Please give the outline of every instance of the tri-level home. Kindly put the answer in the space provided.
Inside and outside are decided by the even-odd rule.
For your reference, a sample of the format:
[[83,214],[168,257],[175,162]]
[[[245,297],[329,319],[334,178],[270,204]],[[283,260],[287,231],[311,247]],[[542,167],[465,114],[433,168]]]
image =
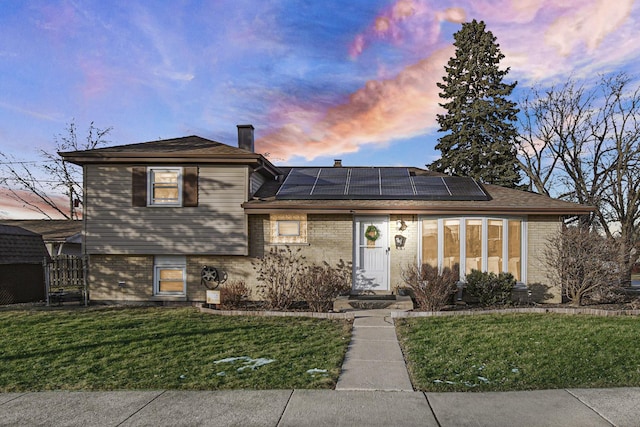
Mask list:
[[[166,301],[204,302],[206,293],[201,274],[204,266],[214,267],[232,280],[243,280],[251,287],[258,285],[252,262],[276,246],[298,246],[309,262],[353,262],[353,292],[391,293],[401,282],[401,270],[410,264],[421,263],[458,269],[462,278],[473,269],[498,273],[504,271],[512,273],[521,285],[548,282],[541,254],[549,239],[560,229],[563,217],[588,213],[593,208],[550,198],[535,193],[481,184],[468,177],[453,177],[413,167],[348,167],[337,161],[327,167],[278,167],[254,150],[253,125],[238,125],[238,147],[194,136],[80,151],[60,153],[64,159],[84,167],[84,203],[83,252],[89,256],[89,285],[92,300],[105,302]],[[549,289],[552,302],[560,300],[560,289]]]

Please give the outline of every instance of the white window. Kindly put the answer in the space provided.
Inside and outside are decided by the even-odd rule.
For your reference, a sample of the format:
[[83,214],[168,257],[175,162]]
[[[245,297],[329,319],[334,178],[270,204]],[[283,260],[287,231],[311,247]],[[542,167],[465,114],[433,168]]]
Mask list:
[[270,214],[271,232],[271,244],[302,244],[307,243],[307,219],[306,214]]
[[442,269],[447,267],[459,271],[461,279],[474,270],[497,273],[504,272],[510,272],[518,282],[526,282],[526,263],[524,262],[526,251],[525,219],[519,218],[455,217],[438,218],[425,217],[421,219],[420,262]]
[[148,206],[181,206],[182,196],[182,168],[170,167],[153,167],[148,169]]
[[186,256],[156,256],[154,259],[154,295],[161,296],[182,296],[186,295]]

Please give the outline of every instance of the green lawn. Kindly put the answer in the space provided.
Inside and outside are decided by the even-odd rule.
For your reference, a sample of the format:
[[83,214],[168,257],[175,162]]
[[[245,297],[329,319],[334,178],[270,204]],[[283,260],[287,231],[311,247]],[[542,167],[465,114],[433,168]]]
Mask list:
[[570,387],[601,387],[640,386],[640,317],[596,317],[579,315],[569,316],[542,314],[514,314],[510,315],[488,315],[398,319],[396,324],[414,386],[419,390],[432,391],[480,391],[548,389]]
[[194,309],[147,308],[105,309],[24,310],[0,310],[0,392],[61,389],[66,390],[163,389],[251,389],[332,388],[337,380],[341,364],[349,342],[351,326],[350,322],[303,318],[268,318],[248,316],[229,317],[202,314]]

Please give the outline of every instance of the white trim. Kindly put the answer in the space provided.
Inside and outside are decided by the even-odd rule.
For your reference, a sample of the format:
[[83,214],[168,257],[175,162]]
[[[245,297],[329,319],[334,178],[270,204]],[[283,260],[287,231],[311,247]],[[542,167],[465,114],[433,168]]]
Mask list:
[[[183,167],[177,167],[155,166],[147,167],[147,206],[151,207],[166,206],[173,207],[178,206],[182,206],[183,180]],[[177,201],[165,202],[155,201],[153,196],[154,182],[153,177],[155,172],[177,172],[177,184],[178,192]]]

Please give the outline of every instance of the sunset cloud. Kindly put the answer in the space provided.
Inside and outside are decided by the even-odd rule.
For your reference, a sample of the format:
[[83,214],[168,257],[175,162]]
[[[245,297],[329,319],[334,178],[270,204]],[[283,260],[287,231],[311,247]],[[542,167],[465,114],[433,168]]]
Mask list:
[[[30,192],[19,190],[13,190],[22,198],[37,207],[31,206],[17,199],[8,189],[0,187],[0,219],[39,219],[45,216],[37,210],[40,209],[47,214],[53,219],[65,219],[62,215],[43,203]],[[63,196],[50,195],[49,197],[59,206],[67,206],[68,202]]]
[[[395,77],[367,81],[365,85],[351,94],[348,101],[321,111],[316,105],[297,106],[286,114],[299,120],[284,121],[281,127],[257,141],[258,148],[286,160],[299,155],[310,161],[316,157],[355,152],[365,145],[384,146],[395,140],[411,137],[433,131],[440,100],[436,83],[442,80],[445,64],[454,51],[452,46],[447,47],[441,34],[441,27],[444,22],[458,23],[472,19],[485,20],[498,41],[505,56],[504,66],[512,67],[511,73],[516,78],[531,82],[541,79],[572,74],[576,66],[584,64],[583,71],[602,64],[608,60],[615,60],[615,54],[603,49],[603,43],[628,21],[633,5],[633,0],[623,0],[613,3],[606,0],[542,0],[462,1],[460,7],[438,9],[431,1],[399,0],[374,18],[368,30],[355,36],[349,50],[351,57],[356,60],[368,49],[381,43],[421,45],[425,54],[423,58],[399,71]],[[304,117],[322,117],[315,121]],[[627,44],[626,49],[636,48]]]
[[[406,68],[393,79],[368,81],[366,85],[352,94],[347,102],[328,109],[324,115],[305,113],[306,109],[300,106],[301,111],[289,112],[295,119],[285,124],[279,129],[256,141],[258,151],[268,153],[275,158],[287,160],[296,155],[303,157],[308,160],[321,156],[355,152],[364,144],[384,145],[394,139],[409,138],[434,128],[436,114],[440,111],[438,89],[435,82],[441,80],[444,65],[453,52],[453,47],[447,47],[438,51],[428,58]],[[317,121],[312,120],[317,117],[322,117]],[[313,110],[312,106],[307,108]]]

